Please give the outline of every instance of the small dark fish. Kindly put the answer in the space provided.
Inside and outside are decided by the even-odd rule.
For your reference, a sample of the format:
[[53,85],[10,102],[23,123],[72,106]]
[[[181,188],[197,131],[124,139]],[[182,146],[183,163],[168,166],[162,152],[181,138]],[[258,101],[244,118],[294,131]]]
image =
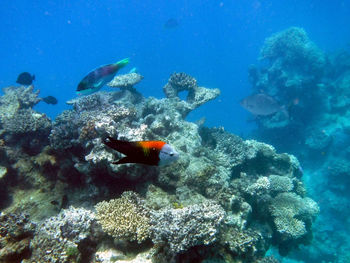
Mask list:
[[174,18],[171,18],[167,20],[164,24],[164,28],[168,29],[172,29],[178,27],[179,25],[178,21]]
[[106,84],[112,80],[119,69],[120,69],[129,63],[129,59],[127,58],[113,64],[104,65],[88,73],[81,81],[78,85],[77,90],[77,94],[80,95],[86,95],[91,94],[98,91],[99,90]]
[[52,200],[50,203],[53,205],[57,206],[59,204],[56,200]]
[[47,96],[47,97],[42,98],[43,101],[48,104],[56,105],[58,102],[58,101],[55,97],[51,96]]
[[60,208],[63,209],[67,208],[68,206],[68,197],[65,193],[62,197],[61,204]]
[[17,77],[16,83],[23,85],[31,85],[33,81],[34,79],[35,81],[35,75],[31,75],[31,74],[27,72],[22,72],[24,73],[19,74],[18,79]]
[[127,156],[113,163],[115,164],[138,163],[157,166],[161,166],[169,164],[179,159],[179,154],[168,144],[162,141],[137,141],[131,142],[118,140],[108,137],[103,140],[104,144],[113,149]]
[[259,94],[254,94],[249,96],[245,98],[240,101],[240,105],[247,110],[253,114],[259,116],[266,116],[271,115],[279,111],[285,111],[284,107],[279,104],[275,99],[267,95],[262,93],[257,93]]

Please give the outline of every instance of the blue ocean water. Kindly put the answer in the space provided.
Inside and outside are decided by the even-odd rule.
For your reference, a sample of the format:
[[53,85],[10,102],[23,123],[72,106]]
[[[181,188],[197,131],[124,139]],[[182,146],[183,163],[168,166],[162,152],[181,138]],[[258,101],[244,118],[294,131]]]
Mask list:
[[[130,57],[130,64],[120,72],[125,73],[136,66],[145,79],[135,88],[145,96],[164,97],[162,87],[173,72],[185,72],[195,77],[200,85],[210,88],[220,88],[221,97],[201,107],[189,116],[189,120],[196,120],[205,116],[207,126],[220,126],[239,135],[249,135],[249,131],[255,127],[253,122],[246,122],[253,117],[238,104],[239,100],[252,92],[248,77],[248,65],[261,63],[258,59],[260,50],[266,38],[293,25],[304,28],[310,38],[318,47],[326,52],[331,52],[341,49],[349,50],[350,34],[350,1],[302,1],[298,0],[248,1],[141,1],[129,0],[81,1],[36,1],[14,0],[0,2],[0,15],[2,23],[0,31],[1,46],[0,53],[0,87],[15,85],[15,81],[19,73],[26,71],[36,75],[35,88],[40,89],[41,96],[54,95],[60,102],[54,106],[41,103],[36,106],[36,110],[47,113],[52,119],[63,110],[69,108],[64,102],[75,97],[76,88],[80,80],[91,70],[101,65],[115,62],[126,57]],[[329,199],[333,193],[322,199],[317,192],[321,187],[322,175],[306,171],[305,176],[308,188],[321,207],[327,202],[338,203],[340,198]],[[320,217],[328,222],[336,221],[336,225],[316,224],[326,232],[336,232],[342,223],[342,218],[335,219],[329,215],[334,212],[327,207],[328,214]],[[171,29],[163,26],[170,19],[175,19],[179,24]],[[342,226],[339,231],[345,231]]]
[[[330,50],[345,47],[350,41],[349,15],[350,1],[242,1],[114,1],[16,1],[0,1],[0,11],[2,24],[0,34],[2,41],[0,52],[1,61],[0,74],[0,86],[14,85],[17,75],[23,71],[28,71],[36,75],[35,87],[40,89],[42,96],[52,95],[58,98],[59,104],[55,106],[41,104],[36,107],[53,118],[66,107],[65,101],[74,97],[77,84],[86,73],[100,65],[114,62],[129,56],[132,62],[124,72],[136,66],[145,77],[144,81],[136,88],[146,96],[163,97],[162,88],[172,72],[185,72],[195,77],[200,85],[222,90],[221,98],[206,105],[190,116],[193,120],[206,116],[208,126],[223,126],[228,130],[237,133],[245,132],[251,125],[246,121],[249,116],[238,104],[239,100],[251,92],[247,71],[249,65],[257,62],[258,55],[265,38],[276,32],[291,26],[299,26],[304,28],[312,39],[323,49]],[[178,21],[178,26],[174,28],[164,28],[165,22],[172,17]]]

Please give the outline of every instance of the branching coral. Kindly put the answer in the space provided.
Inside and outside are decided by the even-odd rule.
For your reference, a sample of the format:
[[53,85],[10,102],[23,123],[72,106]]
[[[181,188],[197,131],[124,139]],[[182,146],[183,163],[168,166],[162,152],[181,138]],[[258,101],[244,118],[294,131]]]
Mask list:
[[95,206],[96,210],[96,217],[105,232],[117,239],[124,239],[130,241],[136,241],[140,243],[150,237],[150,224],[149,211],[136,193],[130,191],[128,192],[124,192],[120,198],[111,200],[109,202],[103,201],[99,203]]

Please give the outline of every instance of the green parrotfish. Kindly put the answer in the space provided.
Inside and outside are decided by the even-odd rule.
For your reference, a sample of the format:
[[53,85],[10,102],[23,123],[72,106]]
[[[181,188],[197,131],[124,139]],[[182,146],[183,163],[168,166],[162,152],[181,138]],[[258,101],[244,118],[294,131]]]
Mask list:
[[129,63],[129,59],[127,58],[113,64],[109,64],[101,66],[94,70],[90,72],[82,79],[78,85],[77,90],[77,94],[80,95],[86,95],[91,94],[98,91],[99,90],[106,84],[112,80],[116,74],[118,70],[122,68]]

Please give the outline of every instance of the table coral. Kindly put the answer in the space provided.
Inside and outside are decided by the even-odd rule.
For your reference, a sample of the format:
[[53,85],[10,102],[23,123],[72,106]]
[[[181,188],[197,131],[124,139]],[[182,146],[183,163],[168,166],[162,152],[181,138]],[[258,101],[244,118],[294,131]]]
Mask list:
[[307,197],[303,198],[294,193],[280,193],[273,199],[270,207],[271,213],[274,218],[275,226],[278,232],[281,236],[282,240],[287,240],[296,239],[300,238],[305,235],[310,227],[310,223],[319,211],[318,205],[311,199]]
[[141,75],[137,73],[127,73],[129,74],[124,74],[115,76],[113,80],[107,84],[107,85],[111,87],[124,88],[130,89],[131,88],[135,85],[139,83],[144,77]]

